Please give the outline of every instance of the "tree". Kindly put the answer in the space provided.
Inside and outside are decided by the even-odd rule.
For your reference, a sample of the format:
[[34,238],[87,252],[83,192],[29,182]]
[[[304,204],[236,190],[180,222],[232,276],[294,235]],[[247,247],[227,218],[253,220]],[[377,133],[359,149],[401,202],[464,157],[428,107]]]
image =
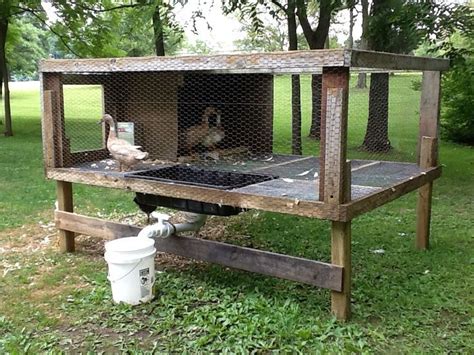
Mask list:
[[[368,18],[369,18],[369,0],[361,0],[362,26],[362,33],[360,42],[359,49],[366,50],[367,48],[368,26],[369,22]],[[367,86],[366,81],[367,74],[362,72],[358,74],[358,79],[356,87],[364,90]]]
[[437,49],[438,54],[447,55],[451,58],[452,69],[443,75],[442,86],[443,98],[442,96],[441,127],[441,133],[447,139],[458,143],[467,144],[474,146],[474,67],[474,19],[471,15],[470,21],[464,21],[463,31],[458,30],[453,34],[445,44]]
[[[277,20],[273,18],[269,18],[265,22],[260,31],[256,32],[250,23],[243,23],[241,30],[246,34],[244,38],[234,41],[234,45],[241,51],[248,52],[265,52],[284,51],[289,47],[287,29],[281,26],[281,20]],[[303,49],[305,50],[309,48],[303,34],[299,31],[297,34],[298,49]]]
[[[297,29],[298,25],[296,18],[297,0],[288,0],[285,2],[281,0],[272,0],[268,3],[258,0],[227,0],[223,5],[224,13],[239,12],[241,18],[250,20],[256,33],[261,33],[264,24],[260,18],[261,11],[267,13],[275,19],[286,23],[288,39],[288,50],[298,50],[298,42]],[[292,91],[292,154],[298,155],[302,155],[301,128],[301,108],[300,85],[300,80],[299,75],[292,75],[291,79]]]
[[[324,49],[327,41],[331,19],[335,12],[343,5],[342,1],[336,0],[319,0],[318,22],[317,26],[313,30],[308,13],[308,8],[315,5],[315,1],[307,0],[297,0],[297,14],[306,39],[310,49]],[[314,74],[311,81],[312,99],[312,117],[309,138],[320,139],[321,122],[322,74]]]
[[[126,56],[133,56],[162,55],[166,54],[171,55],[177,52],[181,47],[182,41],[184,37],[184,31],[176,21],[172,10],[178,1],[169,2],[159,1],[153,1],[143,2],[143,5],[150,4],[145,6],[130,8],[126,8],[121,11],[120,21],[118,26],[119,40],[117,44],[120,49],[124,51]],[[178,3],[184,4],[186,2],[182,1]]]
[[[4,88],[3,92],[5,116],[5,136],[13,135],[11,120],[10,100],[8,84],[9,78],[6,51],[8,33],[12,23],[19,17],[27,15],[34,17],[56,36],[59,52],[68,52],[77,57],[95,57],[122,56],[127,53],[117,45],[120,41],[120,33],[117,29],[121,19],[121,14],[118,10],[133,9],[152,9],[152,18],[155,49],[157,54],[164,54],[164,41],[166,29],[174,30],[171,11],[173,5],[180,3],[185,4],[188,0],[171,0],[167,3],[163,0],[145,0],[127,1],[105,0],[101,1],[91,0],[80,0],[74,1],[60,0],[49,2],[53,9],[57,20],[51,24],[47,19],[47,15],[40,0],[3,0],[0,4],[0,76],[3,81]],[[141,14],[148,14],[146,10]]]
[[[452,47],[448,38],[457,30],[472,34],[472,28],[473,18],[472,13],[466,6],[433,1],[401,0],[374,0],[372,6],[368,24],[367,34],[368,48],[372,50],[396,53],[411,53],[421,42],[427,42],[435,44],[435,48],[442,48],[448,56]],[[369,113],[366,134],[362,146],[366,150],[373,152],[385,152],[391,149],[388,133],[388,73],[372,73],[371,78],[369,97]]]
[[[7,41],[12,22],[19,17],[29,15],[34,17],[50,29],[53,33],[57,34],[64,46],[74,52],[69,46],[64,36],[56,29],[49,25],[46,20],[46,14],[43,8],[40,0],[3,0],[0,4],[0,76],[3,82],[3,95],[5,118],[5,127],[4,132],[5,136],[13,136],[11,111],[10,106],[9,79],[9,71],[6,53],[7,49]],[[78,32],[81,30],[77,24],[81,22],[84,24],[85,18],[92,18],[92,16],[87,17],[86,14],[92,15],[96,8],[96,2],[91,0],[85,0],[72,4],[64,0],[52,2],[52,5],[56,8],[56,13],[61,20],[57,23],[62,26]],[[91,23],[87,23],[88,26],[83,26],[82,32],[86,32],[94,35],[89,37],[90,39],[100,38],[104,38],[99,36],[99,28]],[[106,41],[98,41],[101,43],[90,43],[84,47],[96,49],[106,47]],[[103,31],[104,34],[109,34],[111,31]],[[108,1],[103,3],[109,3]]]
[[254,29],[251,24],[245,23],[240,30],[246,34],[245,38],[234,41],[234,45],[240,50],[246,52],[250,52],[254,51],[263,52],[284,51],[288,46],[288,38],[286,30],[281,27],[278,23],[276,25],[272,24],[264,25],[261,31],[257,32]]
[[456,62],[451,70],[444,76],[442,84],[443,94],[442,127],[443,136],[449,140],[460,143],[467,144],[474,146],[474,84],[474,55],[471,54],[462,61]]
[[11,23],[7,38],[8,47],[6,49],[6,57],[9,58],[9,64],[10,76],[17,80],[27,80],[38,79],[37,67],[40,60],[48,57],[49,50],[48,33],[41,24],[31,16],[26,15],[17,18]]
[[183,48],[187,53],[198,54],[203,54],[203,55],[212,53],[213,50],[205,41],[198,39],[193,43],[189,43],[185,41],[185,43],[183,43]]

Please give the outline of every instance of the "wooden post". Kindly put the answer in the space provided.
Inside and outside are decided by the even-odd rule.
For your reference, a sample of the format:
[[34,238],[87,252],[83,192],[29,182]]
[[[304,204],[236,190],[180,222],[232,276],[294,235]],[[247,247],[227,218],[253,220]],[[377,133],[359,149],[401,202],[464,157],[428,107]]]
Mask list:
[[[52,139],[52,143],[54,151],[54,167],[67,167],[71,165],[70,143],[65,134],[64,109],[64,100],[62,82],[62,75],[57,73],[43,73],[42,77],[43,109],[43,138],[47,133]],[[52,166],[46,166],[49,168]]]
[[[331,293],[331,305],[332,313],[340,320],[348,320],[351,315],[351,221],[345,222],[332,221],[331,230],[331,260],[332,264],[342,266],[343,268],[343,284],[341,292],[333,291]],[[345,174],[343,195],[346,203],[351,200],[351,162],[347,161],[345,165]]]
[[[440,107],[441,89],[440,85],[441,81],[441,73],[438,71],[423,71],[422,88],[420,106],[420,118],[419,133],[418,152],[417,156],[419,165],[421,162],[420,158],[421,150],[421,145],[423,137],[431,137],[439,139],[439,113]],[[438,153],[436,150],[435,154],[435,158],[437,158]]]
[[[417,249],[424,250],[428,249],[429,245],[430,224],[431,214],[432,192],[433,182],[426,184],[419,188],[419,192],[417,204],[417,212],[416,245]],[[425,169],[437,166],[437,139],[432,137],[428,137],[422,137],[420,153],[420,167]]]
[[[346,162],[348,101],[349,68],[323,68],[321,130],[320,179],[319,195],[321,200],[330,205],[335,206],[350,201],[350,184],[351,179],[350,172],[350,162]],[[350,302],[351,294],[351,221],[345,222],[331,221],[331,254],[332,264],[343,266],[343,286],[341,292],[331,291],[331,306],[333,314],[340,320],[348,320],[351,312]]]
[[[72,187],[72,183],[63,181],[57,181],[57,194],[58,210],[60,211],[73,212],[73,202]],[[74,252],[75,250],[74,232],[59,229],[59,247],[61,252]]]
[[[418,163],[421,169],[425,169],[437,166],[438,162],[439,117],[441,90],[441,72],[437,71],[423,71],[421,100],[420,103],[420,124],[418,150]],[[433,183],[431,182],[419,188],[417,207],[417,228],[416,245],[417,249],[424,250],[428,249],[429,245],[429,239],[431,212],[432,192]]]
[[344,67],[340,68],[323,68],[322,91],[321,128],[320,153],[320,167],[319,200],[331,203],[340,204],[344,202],[344,196],[342,191],[346,158],[347,132],[348,94],[349,73],[349,69]]

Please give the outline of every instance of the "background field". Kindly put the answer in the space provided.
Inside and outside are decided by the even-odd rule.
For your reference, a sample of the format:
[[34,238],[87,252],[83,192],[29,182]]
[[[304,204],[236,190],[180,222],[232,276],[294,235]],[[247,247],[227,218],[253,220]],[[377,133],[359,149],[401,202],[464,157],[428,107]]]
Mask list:
[[[472,353],[474,261],[473,251],[474,221],[474,153],[472,148],[446,143],[441,144],[441,161],[444,167],[443,177],[435,183],[433,203],[432,248],[429,252],[416,252],[414,247],[416,193],[411,194],[353,221],[353,320],[347,324],[338,324],[329,314],[329,292],[289,282],[165,256],[158,258],[158,267],[164,271],[157,276],[157,299],[150,304],[133,308],[112,305],[101,241],[83,237],[79,239],[78,254],[61,256],[55,252],[55,231],[51,223],[55,184],[44,180],[42,164],[39,97],[36,90],[17,90],[12,92],[15,136],[7,139],[0,136],[0,352],[34,352],[52,349],[79,350],[143,350],[206,351],[228,349],[232,352],[279,349],[306,352],[312,350],[333,351],[402,352],[455,352]],[[329,222],[269,213],[252,211],[230,219],[212,218],[203,233],[206,238],[231,241],[238,244],[322,260],[329,260]],[[391,139],[396,149],[386,159],[413,160],[417,134],[417,107],[420,93],[411,89],[418,76],[399,76],[391,77]],[[121,218],[139,219],[130,193],[76,185],[75,192],[78,212]],[[281,152],[290,152],[289,91],[289,78],[279,77],[276,82],[275,148]],[[367,90],[351,90],[349,156],[362,157],[367,155],[358,149],[363,137],[367,107]],[[317,152],[317,144],[306,137],[309,126],[309,78],[303,77],[304,154]],[[87,106],[81,119],[91,123],[90,129],[96,128],[95,105]],[[87,102],[89,95],[84,89],[71,89],[71,99]]]

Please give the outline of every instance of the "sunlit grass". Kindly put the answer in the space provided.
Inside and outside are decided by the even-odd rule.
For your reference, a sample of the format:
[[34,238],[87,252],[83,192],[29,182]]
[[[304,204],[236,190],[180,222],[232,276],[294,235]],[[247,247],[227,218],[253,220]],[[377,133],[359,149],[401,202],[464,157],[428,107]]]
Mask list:
[[[352,222],[353,282],[352,305],[354,314],[351,323],[339,324],[331,317],[328,291],[276,279],[199,263],[184,267],[168,266],[164,272],[157,274],[156,300],[138,307],[112,305],[105,263],[100,248],[102,241],[92,240],[78,245],[78,254],[60,255],[54,250],[54,233],[38,225],[37,221],[52,221],[55,183],[44,180],[42,164],[39,101],[38,93],[33,91],[13,91],[14,136],[10,138],[0,137],[0,353],[91,352],[164,352],[197,353],[219,352],[238,353],[283,351],[297,353],[473,353],[472,303],[474,266],[472,255],[474,223],[474,153],[472,148],[446,143],[441,143],[442,178],[436,181],[433,198],[431,251],[421,252],[414,249],[416,194],[411,194],[356,219]],[[272,213],[252,211],[220,222],[226,229],[225,237],[232,243],[327,261],[330,256],[329,222]],[[391,81],[395,92],[407,93],[409,103],[397,101],[392,94],[390,108],[404,125],[392,124],[390,131],[402,154],[410,154],[416,142],[418,92],[411,92],[410,80],[395,76]],[[110,214],[116,211],[122,215],[136,210],[129,192],[75,185],[75,205],[78,212]],[[279,76],[276,81],[276,104],[275,143],[279,150],[290,152],[290,128],[288,98],[289,82]],[[367,90],[352,91],[350,118],[353,128],[350,134],[351,154],[364,155],[356,149],[364,138]],[[82,119],[89,120],[97,132],[97,101],[89,107],[85,106]],[[303,97],[304,137],[309,128],[309,92],[304,88]],[[316,143],[303,137],[305,154],[316,150]],[[72,98],[87,95],[79,88]],[[309,88],[309,78],[303,77],[303,87]],[[384,254],[372,253],[377,249],[384,249]],[[48,239],[51,247],[41,247]],[[24,228],[10,229],[25,224]]]

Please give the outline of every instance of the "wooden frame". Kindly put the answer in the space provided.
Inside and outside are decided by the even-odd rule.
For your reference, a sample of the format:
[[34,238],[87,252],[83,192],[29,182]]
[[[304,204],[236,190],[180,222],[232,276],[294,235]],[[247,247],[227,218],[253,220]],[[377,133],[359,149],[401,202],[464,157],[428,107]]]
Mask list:
[[178,186],[156,181],[144,181],[140,179],[129,178],[125,179],[119,175],[111,173],[105,174],[88,171],[79,172],[66,168],[49,169],[45,175],[48,179],[65,181],[101,187],[105,187],[137,192],[187,199],[194,199],[199,196],[200,201],[268,211],[343,222],[347,222],[360,215],[368,212],[391,201],[417,189],[426,184],[433,181],[441,175],[441,167],[434,167],[427,170],[417,176],[376,191],[371,194],[355,200],[336,205],[330,205],[322,201],[298,201],[285,197],[272,197],[247,194],[232,191],[218,190],[202,187],[186,185]]
[[[339,266],[321,262],[238,246],[207,240],[189,237],[174,236],[164,239],[158,239],[155,244],[158,251],[183,256],[189,258],[210,262],[230,267],[299,282],[315,286],[327,288],[336,291],[341,291],[343,282],[343,268]],[[107,239],[111,239],[136,235],[140,232],[141,228],[135,226],[106,221],[99,219],[56,210],[55,217],[58,228]]]
[[76,73],[87,72],[92,73],[96,72],[143,71],[200,71],[230,73],[311,73],[321,67],[350,67],[404,70],[420,70],[443,71],[449,69],[449,60],[424,57],[416,57],[389,53],[365,51],[352,49],[334,49],[330,50],[312,50],[285,52],[196,56],[158,57],[127,58],[91,59],[57,60],[45,60],[41,62],[40,72]]
[[[441,175],[441,169],[438,164],[439,113],[440,91],[440,71],[449,69],[449,61],[441,59],[421,58],[403,55],[344,49],[338,50],[301,51],[280,53],[203,56],[60,60],[48,60],[41,63],[44,158],[47,178],[57,180],[58,209],[55,213],[56,224],[60,232],[60,250],[64,252],[74,251],[74,235],[78,233],[109,239],[139,234],[139,227],[73,214],[72,182],[185,199],[195,199],[199,195],[199,201],[331,220],[331,264],[206,240],[176,236],[156,241],[156,248],[161,251],[330,289],[332,313],[340,320],[348,320],[351,312],[351,219],[419,188],[417,211],[417,231],[416,246],[420,249],[428,249],[433,181]],[[111,81],[104,84],[100,73],[139,72],[183,72],[259,74],[264,73],[322,73],[321,152],[320,156],[319,201],[310,201],[245,193],[131,178],[112,172],[77,171],[69,168],[75,161],[104,159],[108,156],[105,149],[83,152],[71,153],[68,140],[64,133],[64,115],[62,85],[80,80],[85,83],[111,85]],[[351,165],[346,160],[348,101],[350,66],[364,69],[413,70],[424,70],[420,108],[420,134],[418,150],[419,174],[377,190],[362,197],[351,200]]]

